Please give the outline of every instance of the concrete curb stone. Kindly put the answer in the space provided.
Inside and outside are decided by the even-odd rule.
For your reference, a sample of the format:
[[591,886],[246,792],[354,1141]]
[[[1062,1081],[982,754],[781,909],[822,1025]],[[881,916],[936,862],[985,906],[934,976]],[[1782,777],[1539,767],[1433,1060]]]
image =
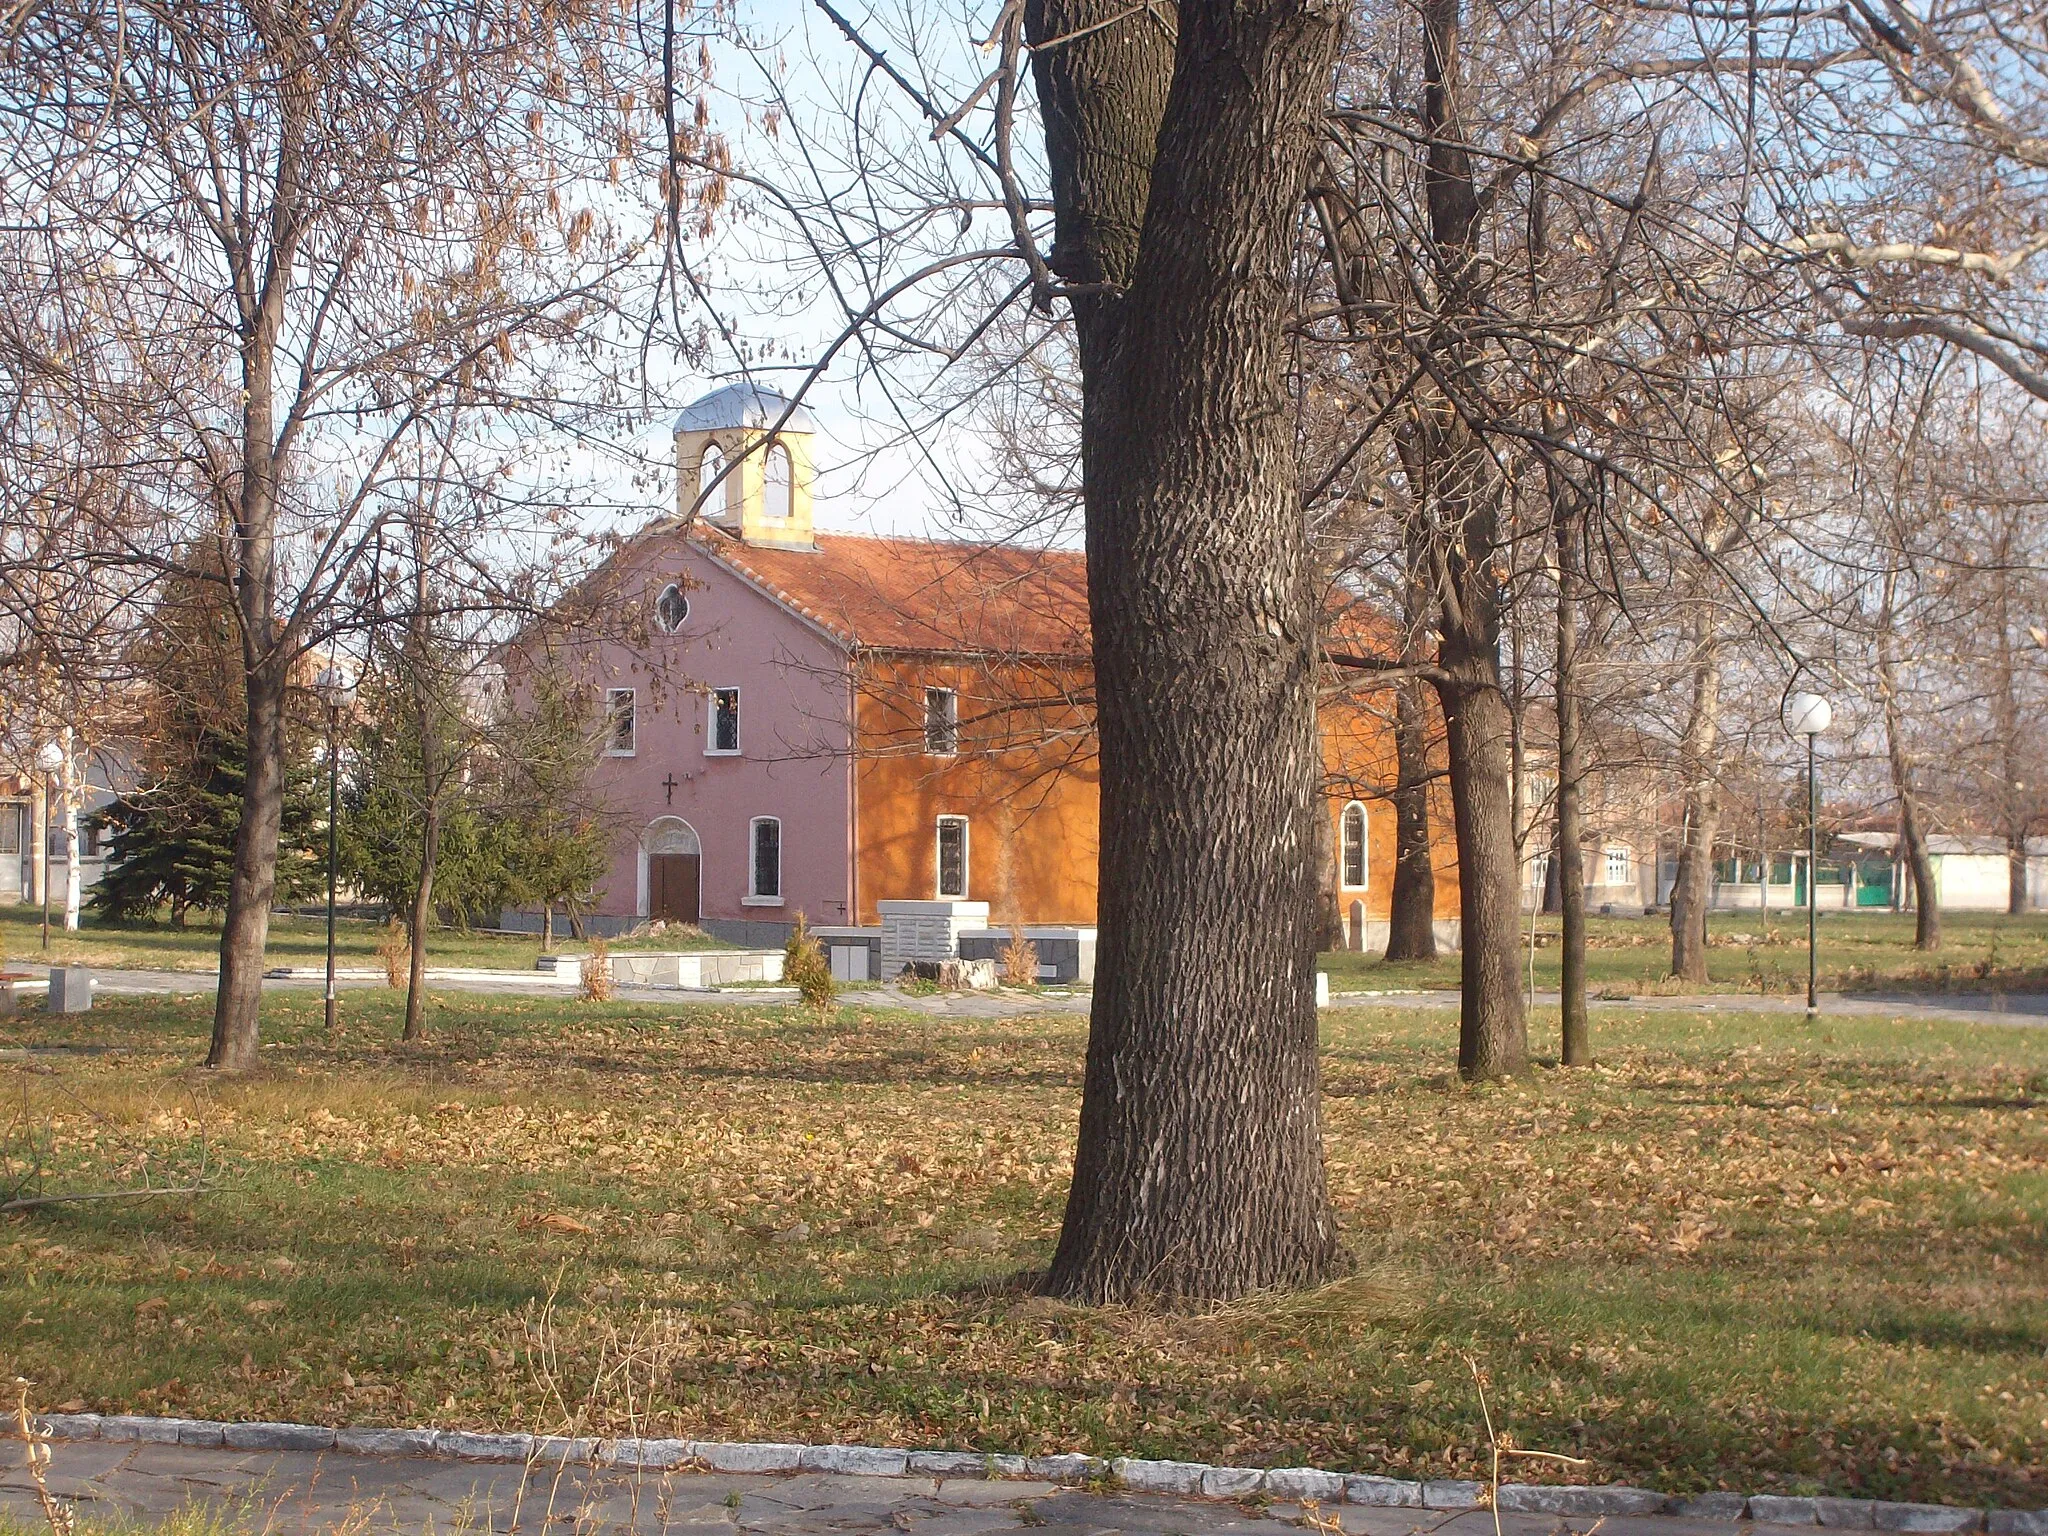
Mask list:
[[1258,1492],[1265,1477],[1257,1469],[1218,1467],[1210,1467],[1202,1474],[1201,1491],[1205,1497],[1226,1498],[1242,1498]]
[[1355,1474],[1345,1477],[1345,1502],[1360,1506],[1421,1508],[1424,1498],[1422,1485],[1419,1481],[1396,1479],[1366,1474]]
[[1423,1503],[1424,1508],[1443,1510],[1478,1507],[1484,1485],[1475,1481],[1438,1479],[1425,1481],[1422,1485]]
[[1974,1532],[1982,1527],[1985,1513],[1980,1510],[1928,1504],[1878,1502],[1873,1505],[1874,1524],[1880,1530],[1922,1533]]
[[[163,1444],[181,1443],[181,1436],[188,1430],[202,1437],[209,1429],[217,1435],[221,1425],[207,1421],[132,1415],[103,1416],[98,1427],[98,1439]],[[182,1442],[190,1444],[207,1444],[204,1438]],[[218,1437],[210,1442],[216,1446],[222,1443]]]
[[1076,1453],[1063,1453],[1051,1455],[1025,1458],[1026,1470],[1030,1476],[1054,1483],[1083,1483],[1100,1479],[1109,1468],[1101,1459]]
[[[1487,1484],[1446,1478],[1424,1482],[1298,1467],[1262,1469],[1136,1458],[1101,1459],[1074,1453],[1031,1457],[864,1446],[544,1436],[394,1428],[338,1428],[283,1422],[235,1423],[151,1416],[51,1413],[34,1418],[39,1433],[58,1440],[169,1444],[254,1451],[343,1452],[348,1454],[669,1470],[691,1464],[738,1474],[804,1472],[867,1477],[922,1477],[940,1480],[1032,1479],[1070,1487],[1113,1475],[1130,1491],[1228,1499],[1264,1494],[1278,1500],[1456,1511],[1483,1506]],[[2048,1536],[2048,1510],[1996,1510],[1854,1499],[1718,1492],[1676,1497],[1622,1485],[1596,1487],[1504,1484],[1497,1491],[1503,1513],[1646,1516],[1664,1513],[1699,1519],[1894,1532],[1915,1536]]]
[[798,1464],[800,1470],[863,1476],[899,1477],[905,1475],[909,1458],[908,1450],[837,1444],[803,1447]]
[[442,1431],[437,1436],[436,1448],[439,1453],[460,1459],[490,1462],[512,1462],[530,1460],[533,1451],[534,1437],[524,1434],[489,1434],[459,1431]]
[[1171,1494],[1200,1494],[1203,1476],[1211,1470],[1208,1464],[1131,1458],[1116,1458],[1109,1463],[1110,1470],[1124,1486],[1132,1491]]
[[1770,1495],[1752,1495],[1748,1501],[1748,1512],[1753,1521],[1785,1525],[1818,1525],[1816,1502],[1813,1498]]
[[797,1471],[805,1447],[793,1444],[756,1443],[690,1442],[693,1457],[703,1461],[715,1471],[730,1473],[759,1473]]
[[598,1441],[591,1458],[594,1464],[641,1470],[669,1470],[700,1458],[698,1446],[691,1442],[675,1439],[624,1438]]
[[338,1437],[335,1429],[283,1422],[256,1422],[223,1425],[225,1445],[233,1449],[280,1451],[324,1451],[336,1448]]
[[1496,1507],[1505,1512],[1565,1515],[1626,1515],[1635,1516],[1664,1513],[1668,1497],[1654,1491],[1620,1485],[1595,1487],[1575,1486],[1502,1484],[1497,1491]]
[[602,1443],[593,1437],[536,1436],[533,1442],[533,1458],[536,1463],[547,1466],[586,1465],[594,1463]]
[[430,1429],[343,1428],[335,1432],[335,1449],[349,1454],[419,1458],[434,1456],[438,1434]]
[[69,1414],[54,1413],[34,1416],[39,1432],[51,1437],[71,1441],[100,1439],[101,1416],[96,1414]]
[[908,1455],[907,1470],[910,1475],[940,1479],[986,1479],[990,1473],[989,1458],[968,1452],[946,1451],[912,1451]]
[[1711,1491],[1671,1501],[1670,1512],[1683,1517],[1709,1520],[1740,1521],[1744,1516],[1748,1500],[1746,1495],[1734,1492]]
[[1341,1502],[1345,1496],[1345,1479],[1342,1475],[1311,1468],[1292,1467],[1267,1470],[1263,1478],[1264,1491],[1275,1499],[1293,1501]]

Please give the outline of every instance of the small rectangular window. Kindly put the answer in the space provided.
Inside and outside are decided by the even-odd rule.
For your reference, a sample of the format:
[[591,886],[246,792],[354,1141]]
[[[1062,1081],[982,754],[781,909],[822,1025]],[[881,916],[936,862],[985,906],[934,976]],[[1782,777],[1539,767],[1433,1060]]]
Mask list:
[[0,805],[0,855],[18,856],[22,849],[24,838],[23,827],[27,809],[17,804]]
[[714,755],[737,755],[740,751],[740,693],[737,687],[715,688],[711,696],[711,717],[707,753]]
[[1605,884],[1612,886],[1629,884],[1631,877],[1631,852],[1625,848],[1610,848],[1605,851]]
[[780,823],[775,817],[755,818],[752,824],[752,886],[749,895],[756,900],[781,899],[780,858]]
[[940,817],[937,826],[937,896],[942,899],[966,899],[968,886],[968,820],[962,817]]
[[926,688],[925,693],[925,740],[927,753],[934,755],[955,755],[959,745],[958,712],[958,696],[955,690],[944,688]]
[[606,754],[614,756],[630,756],[635,754],[637,738],[636,709],[636,691],[631,688],[615,689],[607,691]]

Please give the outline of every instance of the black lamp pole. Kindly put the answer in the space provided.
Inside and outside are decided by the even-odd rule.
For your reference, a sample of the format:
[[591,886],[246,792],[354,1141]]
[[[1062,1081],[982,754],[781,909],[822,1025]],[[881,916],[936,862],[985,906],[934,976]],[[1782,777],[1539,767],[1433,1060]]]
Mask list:
[[54,806],[57,785],[54,773],[46,770],[45,810],[41,832],[41,845],[38,851],[40,861],[42,896],[41,929],[41,947],[46,953],[50,947],[50,894],[51,872],[48,850],[51,831],[51,810]]
[[336,745],[339,705],[331,703],[329,707],[329,727],[327,741],[327,753],[329,760],[329,812],[327,878],[325,983],[325,1028],[331,1038],[335,1030],[337,1009],[335,975],[338,794],[338,760]]
[[1817,888],[1818,884],[1817,841],[1817,781],[1815,761],[1815,733],[1809,731],[1806,736],[1808,748],[1809,836],[1808,902],[1809,912],[1809,971],[1806,1013],[1809,1018],[1817,1017]]

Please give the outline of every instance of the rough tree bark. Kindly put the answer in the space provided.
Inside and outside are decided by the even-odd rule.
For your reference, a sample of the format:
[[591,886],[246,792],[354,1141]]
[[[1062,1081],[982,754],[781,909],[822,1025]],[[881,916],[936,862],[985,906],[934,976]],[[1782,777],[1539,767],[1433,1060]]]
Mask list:
[[407,920],[409,947],[408,985],[402,1040],[415,1043],[423,1035],[427,936],[433,916],[432,900],[450,765],[442,750],[442,686],[432,628],[429,520],[423,516],[415,530],[413,611],[408,626],[405,664],[417,709],[422,822],[420,871]]
[[1575,487],[1553,486],[1553,535],[1557,571],[1555,676],[1557,749],[1556,820],[1556,862],[1562,930],[1561,979],[1561,1059],[1564,1066],[1588,1066],[1592,1060],[1586,997],[1586,918],[1581,789],[1586,767],[1581,737],[1578,618],[1583,595],[1578,571],[1583,510]]
[[1025,23],[1034,51],[1057,217],[1052,271],[1079,290],[1072,298],[1083,381],[1082,461],[1101,766],[1100,946],[1073,1184],[1047,1288],[1078,1299],[1215,1298],[1324,1279],[1345,1266],[1323,1172],[1313,976],[1315,817],[1323,813],[1315,713],[1319,631],[1283,381],[1291,262],[1310,149],[1344,12],[1329,0],[1185,0],[1170,38],[1155,14],[1110,0],[1028,0]]
[[1433,960],[1437,953],[1434,922],[1435,884],[1430,843],[1429,786],[1432,778],[1426,706],[1420,681],[1408,680],[1398,686],[1395,702],[1396,788],[1393,796],[1396,820],[1396,858],[1390,899],[1389,930],[1385,956],[1388,961]]

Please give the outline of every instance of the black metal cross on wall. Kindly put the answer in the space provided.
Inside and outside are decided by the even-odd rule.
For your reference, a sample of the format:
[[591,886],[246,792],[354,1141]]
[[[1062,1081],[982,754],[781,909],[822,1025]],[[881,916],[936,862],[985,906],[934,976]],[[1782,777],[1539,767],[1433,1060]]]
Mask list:
[[679,782],[672,772],[661,782],[666,794],[666,804],[673,806],[673,793]]

